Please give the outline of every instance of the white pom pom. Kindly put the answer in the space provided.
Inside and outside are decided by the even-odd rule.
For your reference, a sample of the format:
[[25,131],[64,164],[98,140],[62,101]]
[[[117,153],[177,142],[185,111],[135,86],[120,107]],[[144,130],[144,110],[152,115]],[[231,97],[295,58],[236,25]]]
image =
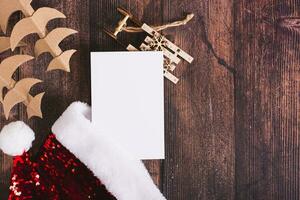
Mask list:
[[32,145],[33,140],[35,139],[35,135],[32,129],[22,121],[16,121],[18,122],[13,122],[3,127],[3,128],[0,134],[0,149],[6,154],[11,156],[15,156],[22,155],[22,154],[30,149]]

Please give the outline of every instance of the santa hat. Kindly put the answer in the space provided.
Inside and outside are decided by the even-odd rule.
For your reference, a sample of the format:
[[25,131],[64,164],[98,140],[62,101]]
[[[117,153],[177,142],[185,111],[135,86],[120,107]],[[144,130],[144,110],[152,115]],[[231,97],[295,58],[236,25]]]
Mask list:
[[125,200],[161,200],[165,199],[153,182],[142,162],[134,158],[106,134],[95,130],[90,120],[91,110],[87,104],[76,102],[71,105],[55,123],[52,128],[53,135],[51,133],[41,148],[38,156],[33,161],[26,152],[30,149],[32,141],[34,140],[34,134],[32,130],[22,122],[17,122],[10,124],[2,129],[0,136],[0,148],[6,153],[10,155],[15,156],[12,174],[11,193],[9,199],[61,199],[66,200],[103,199],[108,200],[112,199]]

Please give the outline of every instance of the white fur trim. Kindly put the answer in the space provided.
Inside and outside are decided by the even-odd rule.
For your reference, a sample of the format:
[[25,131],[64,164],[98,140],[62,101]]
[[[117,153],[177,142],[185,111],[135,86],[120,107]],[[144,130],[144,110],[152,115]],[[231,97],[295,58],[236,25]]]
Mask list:
[[110,136],[95,130],[90,120],[91,118],[91,109],[87,104],[76,102],[69,106],[69,107],[55,123],[52,128],[52,130],[58,140],[91,170],[94,174],[118,200],[165,200],[164,196],[160,193],[159,189],[155,186],[148,172],[141,161],[135,159],[112,140],[108,137]]
[[35,135],[32,129],[22,121],[16,121],[18,122],[13,122],[3,127],[3,128],[0,134],[0,148],[4,153],[9,155],[11,156],[15,156],[22,155],[22,154],[30,149],[32,145],[33,140],[35,139]]

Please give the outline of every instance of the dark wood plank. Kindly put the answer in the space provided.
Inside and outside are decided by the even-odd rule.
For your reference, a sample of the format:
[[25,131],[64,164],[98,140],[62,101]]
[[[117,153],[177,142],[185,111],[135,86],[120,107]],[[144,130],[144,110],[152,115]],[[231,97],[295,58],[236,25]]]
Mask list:
[[[22,120],[30,125],[36,133],[36,138],[33,150],[31,150],[33,156],[38,151],[44,140],[50,132],[51,127],[54,122],[67,107],[72,102],[78,100],[90,103],[90,76],[89,53],[89,1],[71,0],[60,1],[56,0],[47,0],[45,1],[33,1],[33,7],[36,8],[46,6],[55,8],[63,12],[67,17],[67,19],[61,20],[56,20],[50,23],[48,28],[51,30],[55,27],[69,27],[79,31],[79,34],[76,35],[69,38],[62,44],[62,48],[65,50],[72,48],[78,49],[78,51],[71,60],[71,73],[67,73],[59,71],[45,72],[46,69],[51,59],[50,55],[43,55],[36,60],[25,65],[19,70],[19,78],[30,77],[41,78],[44,82],[32,90],[33,95],[42,90],[46,91],[42,106],[44,115],[44,119],[43,120],[35,118],[30,120],[27,120],[25,108],[22,104],[14,108],[10,120]],[[6,199],[9,182],[11,159],[0,154],[1,166],[0,179],[1,177],[0,199]],[[21,53],[33,55],[33,44],[36,40],[38,36],[28,36],[25,41],[30,44],[27,48],[22,48]],[[1,120],[3,125],[8,122]]]
[[172,1],[163,1],[164,22],[168,22],[191,12],[195,14],[195,19],[187,26],[166,31],[164,33],[173,35],[176,43],[195,57],[194,63],[190,65],[184,64],[178,68],[177,74],[181,76],[181,82],[176,86],[166,83],[166,100],[167,104],[166,111],[166,125],[167,153],[164,168],[164,190],[168,199],[234,199],[234,119],[233,88],[233,75],[226,68],[233,60],[233,48],[231,27],[233,23],[232,9],[232,1]]
[[280,26],[281,19],[290,16],[299,16],[299,1],[271,1],[267,0],[259,1],[253,1],[239,0],[236,5],[235,56],[235,65],[237,70],[236,83],[236,199],[247,200],[257,199],[266,200],[299,199],[299,177],[299,79],[297,80],[299,73],[299,35],[290,28]]
[[0,199],[7,199],[8,193],[9,187],[8,189],[9,184],[11,169],[12,165],[11,167],[12,158],[5,155],[2,153],[0,153],[0,164],[1,162],[0,169],[1,167],[0,176]]

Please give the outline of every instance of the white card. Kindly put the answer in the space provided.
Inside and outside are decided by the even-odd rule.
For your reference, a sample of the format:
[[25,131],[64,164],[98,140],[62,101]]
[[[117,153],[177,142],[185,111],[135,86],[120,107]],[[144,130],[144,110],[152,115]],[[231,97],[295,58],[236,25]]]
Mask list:
[[164,159],[165,155],[164,146],[164,111],[163,56],[162,52],[92,52],[91,57],[92,91],[92,121],[96,128],[106,134],[110,134],[114,139],[137,158],[142,160],[151,159]]

